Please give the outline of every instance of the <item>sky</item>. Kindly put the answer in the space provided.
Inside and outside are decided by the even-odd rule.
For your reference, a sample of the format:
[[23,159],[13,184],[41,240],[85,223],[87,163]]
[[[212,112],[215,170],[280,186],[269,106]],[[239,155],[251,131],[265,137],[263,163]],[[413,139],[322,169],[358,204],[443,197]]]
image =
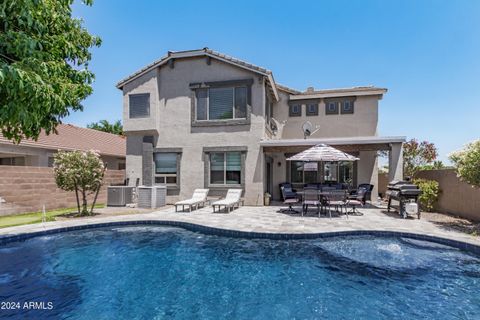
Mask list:
[[81,126],[103,119],[114,121],[122,118],[121,91],[114,87],[117,82],[171,51],[195,49],[206,47],[272,70],[277,82],[302,91],[311,86],[320,89],[372,85],[389,88],[380,103],[379,114],[379,136],[404,136],[432,142],[438,147],[441,160],[448,161],[448,154],[469,142],[480,138],[480,1],[404,1],[341,1],[212,1],[96,0],[91,8],[78,1],[74,4],[73,15],[84,20],[84,25],[90,32],[102,38],[102,46],[92,50],[92,60],[89,67],[96,75],[93,94],[84,101],[84,111],[72,114],[63,121]]

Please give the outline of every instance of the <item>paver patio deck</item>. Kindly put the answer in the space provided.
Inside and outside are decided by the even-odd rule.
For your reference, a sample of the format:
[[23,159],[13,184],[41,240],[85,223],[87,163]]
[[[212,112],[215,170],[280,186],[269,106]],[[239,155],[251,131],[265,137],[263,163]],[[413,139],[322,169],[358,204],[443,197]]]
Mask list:
[[[480,245],[480,238],[443,227],[432,222],[415,219],[403,219],[394,213],[387,214],[385,209],[373,207],[361,208],[362,216],[333,216],[329,218],[324,216],[320,218],[313,212],[306,216],[284,214],[279,212],[282,206],[255,207],[246,206],[229,213],[212,213],[212,208],[208,206],[192,212],[175,212],[174,207],[167,207],[160,210],[148,213],[144,213],[98,216],[72,219],[13,227],[0,229],[0,237],[29,233],[40,232],[60,228],[116,222],[143,221],[176,221],[229,230],[234,230],[248,232],[273,233],[314,233],[352,231],[385,231],[413,233],[455,240]],[[108,208],[113,211],[122,209]]]

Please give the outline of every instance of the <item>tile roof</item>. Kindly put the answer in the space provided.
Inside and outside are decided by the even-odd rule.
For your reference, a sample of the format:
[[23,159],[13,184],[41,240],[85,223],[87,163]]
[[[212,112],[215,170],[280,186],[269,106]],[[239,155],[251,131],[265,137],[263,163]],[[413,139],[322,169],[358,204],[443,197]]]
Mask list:
[[[30,139],[22,140],[19,146],[25,146],[53,150],[94,150],[103,155],[122,157],[126,157],[126,141],[125,137],[96,130],[78,127],[70,124],[61,124],[57,126],[57,134],[52,133],[48,136],[42,131],[37,141]],[[0,144],[7,144],[11,145],[14,144],[0,133]]]
[[288,93],[295,94],[301,94],[302,92],[296,89],[291,88],[287,86],[283,85],[277,83],[277,88]]
[[169,51],[167,55],[157,60],[143,68],[117,83],[116,87],[121,90],[124,85],[145,73],[167,63],[169,60],[202,56],[207,56],[226,62],[262,75],[267,77],[274,95],[277,101],[279,99],[275,81],[274,81],[272,72],[266,69],[241,60],[215,51],[206,47],[202,49],[182,51]]
[[271,71],[264,68],[227,55],[221,53],[210,49],[206,47],[202,49],[179,51],[169,51],[168,54],[155,61],[134,73],[118,82],[116,86],[120,89],[124,85],[138,76],[151,69],[165,64],[168,60],[178,58],[184,58],[196,56],[206,56],[206,55],[223,60],[227,61],[242,67],[261,73],[265,75],[270,75],[273,73]]

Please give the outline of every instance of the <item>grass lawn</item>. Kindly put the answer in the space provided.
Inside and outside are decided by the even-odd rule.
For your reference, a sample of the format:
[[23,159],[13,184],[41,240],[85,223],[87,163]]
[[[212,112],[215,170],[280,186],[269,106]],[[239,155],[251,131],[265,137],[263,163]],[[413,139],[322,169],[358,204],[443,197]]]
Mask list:
[[[42,222],[42,212],[33,212],[27,213],[13,215],[3,216],[0,217],[0,228],[2,228],[21,225],[28,224],[38,223]],[[67,208],[51,210],[46,212],[46,221],[54,221],[56,216],[62,215],[67,213],[76,212],[78,208],[74,207],[72,208]],[[103,208],[105,204],[97,204],[94,208]]]

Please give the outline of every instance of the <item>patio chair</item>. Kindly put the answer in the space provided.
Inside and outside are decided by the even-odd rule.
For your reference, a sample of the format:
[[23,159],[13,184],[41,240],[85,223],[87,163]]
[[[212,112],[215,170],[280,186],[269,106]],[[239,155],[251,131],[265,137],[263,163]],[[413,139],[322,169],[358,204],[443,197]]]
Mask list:
[[280,187],[283,202],[285,205],[289,205],[287,209],[281,209],[280,212],[285,213],[301,213],[291,207],[295,204],[297,204],[300,202],[297,193],[292,191],[291,186],[292,185],[286,184],[285,184]]
[[303,200],[303,204],[302,217],[304,213],[308,213],[308,206],[317,206],[317,211],[320,218],[320,209],[321,203],[318,195],[318,191],[315,189],[304,188],[304,193]]
[[229,214],[236,206],[237,208],[240,206],[240,202],[244,202],[241,198],[242,193],[242,189],[228,189],[226,196],[224,199],[219,200],[212,203],[213,211],[215,214],[215,207],[217,207],[219,212],[222,206],[226,208],[225,209]]
[[347,209],[346,214],[349,215],[347,214],[360,215],[364,215],[356,209],[358,208],[356,207],[363,206],[365,202],[364,203],[365,195],[368,189],[363,188],[359,188],[355,198],[351,198],[351,196],[349,196],[346,202],[346,206],[350,206],[352,210],[348,211]]
[[[282,201],[283,201],[288,198],[298,197],[297,196],[297,194],[295,188],[294,190],[292,184],[288,182],[284,182],[279,184],[280,192],[282,197]],[[283,186],[285,191],[282,191],[282,188]]]
[[184,200],[177,202],[174,204],[175,208],[175,212],[177,212],[177,210],[178,206],[182,206],[182,211],[186,210],[185,209],[185,205],[189,207],[189,212],[191,212],[193,207],[196,211],[200,205],[205,206],[205,203],[207,203],[207,197],[209,190],[210,189],[195,189],[192,198]]
[[346,207],[346,203],[347,195],[346,190],[333,190],[323,195],[325,202],[327,207],[328,205],[328,209],[330,217],[331,219],[331,210],[333,206],[338,213],[338,209],[340,209],[340,214],[344,213],[343,212],[343,208],[345,207],[345,211],[348,218],[348,215]]
[[359,184],[357,190],[352,190],[354,191],[350,192],[349,199],[353,199],[358,200],[358,194],[360,189],[362,189],[366,191],[363,193],[363,197],[361,200],[365,206],[367,199],[371,201],[371,191],[373,190],[374,186],[375,185],[369,184]]

